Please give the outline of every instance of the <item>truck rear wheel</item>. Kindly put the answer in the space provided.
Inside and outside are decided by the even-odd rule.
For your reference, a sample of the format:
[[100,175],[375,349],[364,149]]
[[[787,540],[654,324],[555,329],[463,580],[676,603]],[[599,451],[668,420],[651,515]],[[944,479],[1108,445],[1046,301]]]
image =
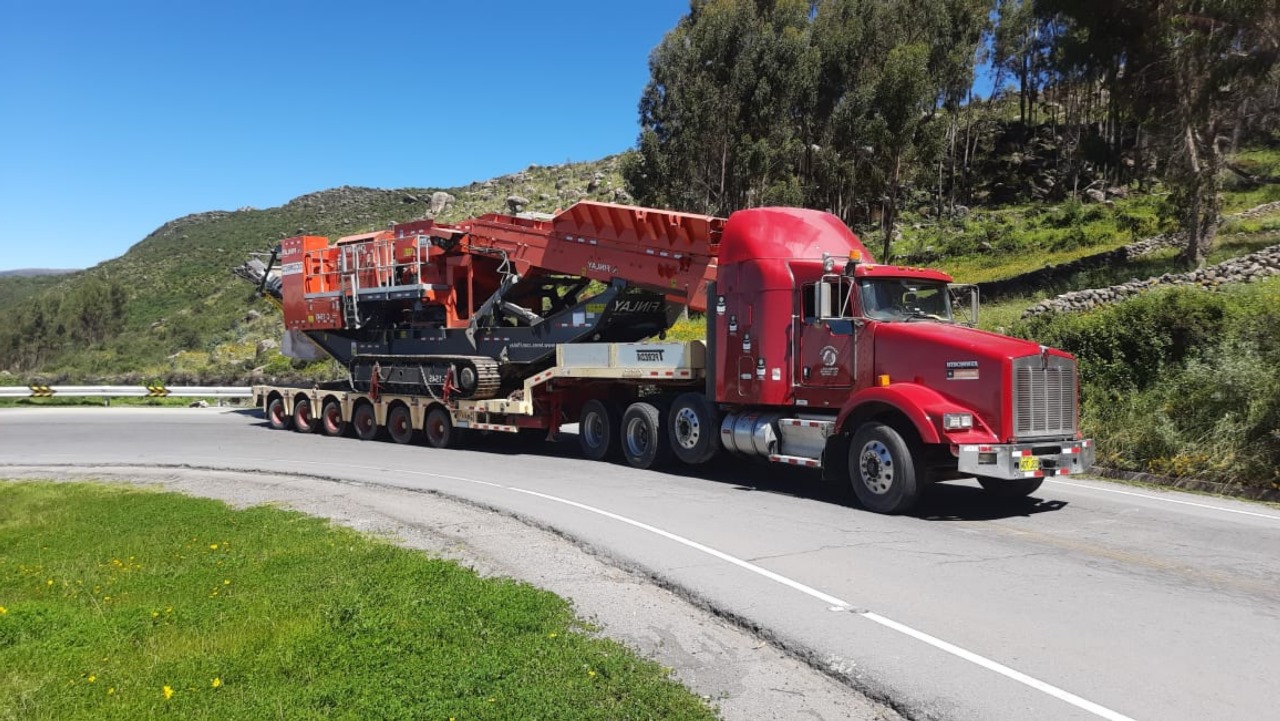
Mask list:
[[408,444],[413,442],[415,433],[412,423],[412,417],[408,407],[401,405],[396,405],[388,412],[387,423],[387,430],[393,441],[399,444]]
[[359,403],[353,412],[351,423],[358,438],[365,441],[374,440],[378,437],[380,429],[376,422],[376,416],[373,406],[368,403]]
[[266,417],[271,428],[277,430],[284,430],[289,428],[292,419],[285,411],[284,399],[277,397],[271,399],[268,403],[266,411]]
[[985,492],[999,498],[1013,499],[1025,497],[1039,489],[1043,482],[1044,478],[1035,478],[1013,479],[1009,480],[993,478],[978,477],[978,480]]
[[436,405],[427,414],[424,425],[424,429],[427,442],[431,447],[438,448],[456,447],[460,439],[460,430],[453,425],[450,413],[443,407]]
[[341,406],[336,400],[330,400],[324,404],[321,416],[321,421],[322,429],[327,436],[345,436],[349,425],[343,420]]
[[679,460],[690,465],[699,465],[712,459],[719,450],[719,421],[717,408],[702,394],[690,392],[681,395],[673,402],[668,423],[669,439],[672,451]]
[[629,464],[637,468],[646,469],[658,467],[670,460],[671,448],[665,426],[663,409],[650,402],[640,401],[631,404],[623,415],[621,426],[621,444],[623,454]]
[[920,489],[915,458],[907,441],[892,427],[881,423],[869,423],[860,427],[855,434],[849,448],[849,474],[855,495],[863,507],[876,513],[897,514],[910,510],[919,499]]
[[312,414],[310,399],[303,398],[295,401],[293,416],[293,424],[294,430],[303,433],[311,433],[315,431],[317,426],[315,419]]
[[616,406],[609,402],[593,399],[584,404],[580,415],[578,436],[583,455],[590,460],[602,461],[616,457],[620,448],[619,435],[619,413]]

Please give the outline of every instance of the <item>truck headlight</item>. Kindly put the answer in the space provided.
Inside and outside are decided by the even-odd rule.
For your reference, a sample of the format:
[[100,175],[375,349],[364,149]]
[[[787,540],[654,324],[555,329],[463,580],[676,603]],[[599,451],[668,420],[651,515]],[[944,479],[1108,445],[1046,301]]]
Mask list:
[[943,426],[945,430],[958,430],[971,429],[973,426],[973,417],[971,413],[947,413],[943,415]]

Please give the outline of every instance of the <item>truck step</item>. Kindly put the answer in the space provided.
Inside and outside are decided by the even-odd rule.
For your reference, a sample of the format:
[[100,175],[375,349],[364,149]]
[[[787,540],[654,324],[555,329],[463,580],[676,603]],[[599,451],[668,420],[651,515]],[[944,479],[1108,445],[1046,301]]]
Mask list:
[[821,460],[800,456],[772,454],[768,456],[770,462],[813,468],[821,468]]

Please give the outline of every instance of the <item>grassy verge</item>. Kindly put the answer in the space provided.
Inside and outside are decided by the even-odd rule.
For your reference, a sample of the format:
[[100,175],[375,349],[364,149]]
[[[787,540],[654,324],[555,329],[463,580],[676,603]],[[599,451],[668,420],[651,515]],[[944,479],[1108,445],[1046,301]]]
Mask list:
[[119,487],[86,484],[0,483],[0,669],[0,718],[79,719],[319,717],[445,719],[566,719],[713,718],[711,711],[658,667],[612,642],[585,634],[564,599],[509,580],[484,580],[458,565],[425,557],[297,513],[262,507],[236,511],[219,502]]

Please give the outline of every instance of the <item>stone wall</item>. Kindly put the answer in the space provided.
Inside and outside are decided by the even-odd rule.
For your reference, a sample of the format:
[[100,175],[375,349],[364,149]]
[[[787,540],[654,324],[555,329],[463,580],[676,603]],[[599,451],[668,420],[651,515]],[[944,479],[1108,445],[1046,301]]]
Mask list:
[[1134,281],[1105,288],[1091,289],[1068,293],[1039,302],[1026,310],[1021,317],[1025,318],[1045,313],[1083,311],[1102,305],[1118,302],[1157,287],[1192,285],[1213,288],[1224,284],[1249,282],[1280,274],[1280,243],[1245,256],[1233,258],[1216,265],[1181,274],[1165,274],[1158,277]]

